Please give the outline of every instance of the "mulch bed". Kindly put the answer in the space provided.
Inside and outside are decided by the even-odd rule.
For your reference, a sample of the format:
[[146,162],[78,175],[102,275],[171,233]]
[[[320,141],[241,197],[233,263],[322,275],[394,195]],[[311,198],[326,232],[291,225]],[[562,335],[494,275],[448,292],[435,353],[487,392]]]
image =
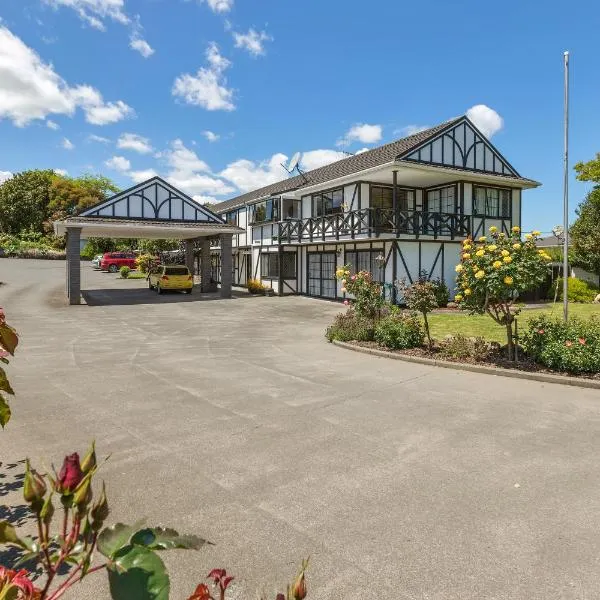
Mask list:
[[565,376],[600,381],[600,373],[592,374],[577,374],[552,370],[535,362],[520,350],[518,362],[509,361],[506,357],[506,352],[505,348],[492,349],[487,356],[479,360],[472,357],[466,358],[455,358],[442,354],[439,346],[435,346],[430,350],[424,347],[398,350],[393,350],[380,345],[376,342],[366,342],[352,341],[348,344],[379,350],[394,354],[406,355],[463,364],[481,365],[500,368]]

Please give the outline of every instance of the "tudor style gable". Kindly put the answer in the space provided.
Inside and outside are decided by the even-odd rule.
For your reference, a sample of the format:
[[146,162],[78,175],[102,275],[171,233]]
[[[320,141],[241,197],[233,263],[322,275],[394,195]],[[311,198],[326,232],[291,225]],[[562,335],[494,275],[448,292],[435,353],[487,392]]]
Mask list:
[[223,219],[212,212],[159,177],[155,177],[147,181],[121,192],[106,200],[86,210],[79,216],[92,217],[100,217],[129,219],[186,222],[224,223]]
[[520,177],[516,170],[509,163],[467,117],[463,117],[460,121],[454,122],[446,129],[431,139],[399,156],[400,160],[436,165],[516,177]]

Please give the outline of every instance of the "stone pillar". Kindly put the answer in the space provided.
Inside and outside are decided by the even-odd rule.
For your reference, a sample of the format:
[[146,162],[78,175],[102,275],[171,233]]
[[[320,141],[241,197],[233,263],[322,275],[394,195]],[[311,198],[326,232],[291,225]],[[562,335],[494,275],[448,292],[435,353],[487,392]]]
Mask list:
[[194,247],[194,240],[185,240],[185,263],[189,270],[192,275],[195,275]]
[[201,292],[207,293],[216,291],[216,284],[211,281],[211,263],[210,240],[209,238],[202,238],[201,243],[201,262],[200,266],[201,276]]
[[232,258],[232,234],[221,234],[220,238],[221,254],[221,298],[231,298],[232,284],[232,271],[233,267]]
[[81,288],[80,251],[81,228],[68,228],[66,250],[67,274],[67,296],[71,305],[76,305],[80,304]]

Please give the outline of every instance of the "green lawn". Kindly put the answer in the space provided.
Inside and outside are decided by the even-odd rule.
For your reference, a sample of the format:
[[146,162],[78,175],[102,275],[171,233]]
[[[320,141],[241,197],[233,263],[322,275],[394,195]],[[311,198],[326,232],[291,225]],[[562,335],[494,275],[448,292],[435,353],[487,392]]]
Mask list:
[[[470,315],[461,312],[457,313],[433,314],[428,316],[432,337],[441,339],[447,335],[460,333],[467,336],[480,336],[490,340],[494,340],[502,343],[506,343],[506,331],[504,327],[498,325],[487,315]],[[555,305],[549,304],[547,308],[537,309],[523,309],[518,317],[519,329],[525,328],[528,318],[543,313],[558,316],[562,316],[562,303],[556,303]],[[595,315],[600,318],[600,305],[594,304],[569,304],[569,314],[584,317]]]
[[[144,279],[148,276],[146,274],[138,272],[132,272],[134,271],[130,272],[127,278],[128,279]],[[119,274],[119,278],[121,278],[120,276]]]

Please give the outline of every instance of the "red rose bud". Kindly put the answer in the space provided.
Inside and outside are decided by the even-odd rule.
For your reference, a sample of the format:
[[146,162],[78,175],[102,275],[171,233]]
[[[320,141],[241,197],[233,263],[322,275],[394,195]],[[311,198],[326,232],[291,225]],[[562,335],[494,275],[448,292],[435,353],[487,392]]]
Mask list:
[[81,482],[83,478],[83,473],[80,465],[79,456],[76,452],[71,455],[66,456],[59,474],[57,482],[57,491],[65,495],[73,494],[73,492]]
[[105,489],[105,485],[103,481],[103,486],[101,495],[98,501],[94,505],[91,510],[92,528],[94,531],[98,531],[102,526],[109,514],[109,509]]
[[306,583],[305,584],[304,572],[302,572],[294,584],[292,588],[292,592],[293,594],[294,600],[304,600],[307,594]]
[[282,593],[278,593],[280,594],[277,594],[276,600],[286,600],[285,597],[286,596]]
[[84,474],[87,474],[95,468],[97,464],[95,449],[95,442],[92,443],[88,452],[81,462],[81,469]]
[[45,480],[36,471],[30,468],[29,459],[26,462],[26,470],[24,482],[23,493],[25,501],[30,504],[41,503],[47,490]]

